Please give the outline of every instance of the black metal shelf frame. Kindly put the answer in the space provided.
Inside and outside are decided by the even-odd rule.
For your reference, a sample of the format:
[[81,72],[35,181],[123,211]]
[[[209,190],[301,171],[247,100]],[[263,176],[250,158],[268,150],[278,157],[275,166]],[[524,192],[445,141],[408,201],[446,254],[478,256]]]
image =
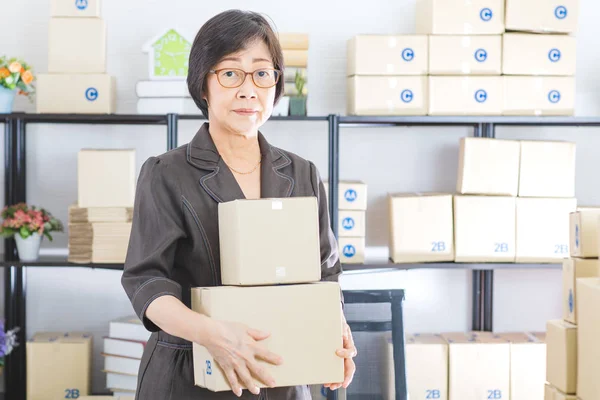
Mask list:
[[[338,221],[338,199],[340,144],[340,128],[400,126],[472,126],[474,136],[495,138],[495,126],[600,126],[600,118],[552,117],[448,117],[410,116],[405,117],[369,116],[349,116],[329,115],[325,117],[271,117],[271,121],[328,121],[328,137],[329,208],[332,228],[337,237]],[[166,149],[171,150],[177,146],[178,120],[203,120],[203,115],[130,115],[30,114],[16,113],[12,114],[0,114],[0,122],[5,122],[5,205],[26,201],[26,125],[32,123],[139,125],[161,125],[167,127]],[[0,265],[5,267],[5,315],[7,328],[21,327],[18,337],[19,343],[25,343],[26,335],[25,316],[26,284],[23,267],[44,266],[88,267],[121,270],[122,264],[97,264],[85,265],[69,263],[60,259],[44,258],[38,263],[19,263],[14,240],[5,240],[4,260]],[[473,312],[472,329],[492,331],[493,269],[502,268],[519,268],[514,264],[491,264],[476,266],[472,264],[445,263],[441,264],[421,264],[409,266],[383,265],[383,269],[450,268],[473,269],[472,306]],[[20,345],[6,361],[5,371],[6,393],[11,400],[25,400],[25,347]],[[381,270],[378,265],[358,266],[346,265],[347,270],[369,272]],[[557,267],[551,264],[542,264],[534,268]],[[337,393],[329,392],[328,399],[336,398]],[[401,389],[397,394],[398,399],[405,399]],[[535,266],[523,264],[523,268]]]

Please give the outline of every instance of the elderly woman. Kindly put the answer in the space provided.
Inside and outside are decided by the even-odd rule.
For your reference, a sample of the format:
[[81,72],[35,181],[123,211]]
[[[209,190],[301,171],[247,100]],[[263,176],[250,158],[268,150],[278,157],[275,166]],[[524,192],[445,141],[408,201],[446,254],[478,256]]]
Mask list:
[[[136,400],[185,400],[246,398],[298,400],[311,398],[308,386],[280,387],[256,360],[277,364],[286,361],[257,345],[269,335],[238,323],[214,320],[190,309],[190,288],[221,285],[217,204],[237,199],[250,199],[301,196],[317,196],[319,207],[320,243],[323,280],[336,281],[341,271],[336,240],[331,231],[324,186],[314,164],[293,154],[270,145],[258,130],[269,118],[283,91],[283,57],[278,39],[265,18],[256,13],[231,10],[212,17],[199,31],[192,47],[189,62],[188,86],[192,97],[207,119],[190,143],[146,161],[141,170],[137,188],[131,236],[122,282],[136,312],[147,329],[152,332],[141,362]],[[194,385],[192,342],[206,347],[224,371],[233,391],[214,393]],[[332,390],[349,386],[355,371],[353,359],[356,353],[350,330],[344,319],[343,348],[336,353],[345,360],[345,381],[327,384]],[[254,380],[262,381],[268,388],[259,390]]]

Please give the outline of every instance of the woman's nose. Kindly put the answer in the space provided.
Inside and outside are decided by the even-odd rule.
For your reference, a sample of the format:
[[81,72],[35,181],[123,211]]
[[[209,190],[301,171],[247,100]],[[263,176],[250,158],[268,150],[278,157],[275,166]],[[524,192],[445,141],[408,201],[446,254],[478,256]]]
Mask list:
[[239,88],[238,93],[238,97],[241,98],[256,98],[256,87],[254,83],[251,75],[246,75],[246,78],[243,84]]

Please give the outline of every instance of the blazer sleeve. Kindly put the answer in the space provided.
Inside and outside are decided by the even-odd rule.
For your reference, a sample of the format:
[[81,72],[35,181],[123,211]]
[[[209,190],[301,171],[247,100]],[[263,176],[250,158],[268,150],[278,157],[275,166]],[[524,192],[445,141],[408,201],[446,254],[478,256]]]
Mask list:
[[314,192],[317,198],[318,203],[319,217],[320,245],[321,253],[321,281],[338,281],[339,276],[342,272],[341,263],[339,257],[338,243],[330,226],[330,218],[327,198],[324,185],[316,166],[311,161],[310,165],[311,169],[311,178]]
[[182,288],[178,283],[170,279],[174,265],[178,240],[186,237],[183,221],[181,202],[181,193],[176,175],[162,159],[151,157],[143,164],[138,180],[135,195],[131,233],[121,282],[138,316],[149,331],[155,332],[161,329],[145,316],[146,309],[152,301],[161,296],[170,295],[182,300]]

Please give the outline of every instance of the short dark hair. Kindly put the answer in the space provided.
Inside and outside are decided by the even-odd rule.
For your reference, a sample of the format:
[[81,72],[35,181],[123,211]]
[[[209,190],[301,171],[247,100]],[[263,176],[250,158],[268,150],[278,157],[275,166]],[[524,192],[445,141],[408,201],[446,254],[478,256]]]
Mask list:
[[276,86],[275,105],[279,100],[284,91],[283,62],[283,54],[278,37],[271,26],[261,14],[252,11],[234,10],[228,10],[217,15],[208,20],[200,29],[195,38],[190,52],[187,83],[191,97],[207,119],[208,117],[208,107],[206,102],[203,98],[206,90],[206,79],[209,72],[221,59],[228,55],[244,49],[249,44],[258,39],[264,41],[270,52],[273,60],[274,68],[281,71],[281,76]]

